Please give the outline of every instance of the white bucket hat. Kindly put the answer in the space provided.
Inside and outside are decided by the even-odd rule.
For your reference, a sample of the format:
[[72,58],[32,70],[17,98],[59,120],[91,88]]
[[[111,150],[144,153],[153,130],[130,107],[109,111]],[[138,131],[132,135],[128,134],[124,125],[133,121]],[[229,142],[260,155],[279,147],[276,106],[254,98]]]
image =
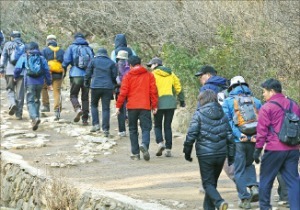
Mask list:
[[120,59],[124,59],[127,60],[128,58],[128,52],[124,50],[120,50],[117,55],[116,58]]
[[237,76],[233,77],[230,81],[230,85],[228,89],[231,90],[234,85],[243,84],[248,86],[248,85],[245,81],[245,79],[241,76]]

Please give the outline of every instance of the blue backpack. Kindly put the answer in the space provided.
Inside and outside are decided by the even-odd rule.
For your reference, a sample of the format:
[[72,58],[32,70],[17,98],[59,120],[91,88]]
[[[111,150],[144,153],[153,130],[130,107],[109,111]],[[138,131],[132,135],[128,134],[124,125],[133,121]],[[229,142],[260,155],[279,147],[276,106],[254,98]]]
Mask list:
[[75,66],[76,66],[81,69],[85,70],[88,66],[88,65],[92,58],[92,56],[91,58],[92,52],[89,46],[85,45],[78,45],[76,49],[76,51],[74,61]]
[[19,42],[13,41],[11,45],[10,45],[8,49],[9,55],[9,62],[14,65],[16,65],[16,64],[18,60],[21,56],[24,52],[25,54],[25,45],[21,42]]
[[27,71],[27,76],[34,77],[34,78],[39,77],[42,75],[43,75],[42,66],[42,60],[40,55],[36,54],[32,54],[27,56],[27,62],[25,63],[25,67]]

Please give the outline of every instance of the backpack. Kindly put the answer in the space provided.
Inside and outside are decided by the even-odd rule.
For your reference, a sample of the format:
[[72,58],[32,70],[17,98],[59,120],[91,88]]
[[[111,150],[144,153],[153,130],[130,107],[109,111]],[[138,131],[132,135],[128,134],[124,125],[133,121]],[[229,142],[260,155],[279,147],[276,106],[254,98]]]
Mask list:
[[233,121],[234,123],[239,129],[242,133],[248,135],[252,135],[256,134],[257,121],[258,117],[258,113],[254,102],[254,98],[252,96],[242,94],[244,95],[240,95],[234,96],[234,112]]
[[90,49],[89,46],[85,45],[78,45],[77,49],[76,50],[74,61],[75,61],[75,66],[77,66],[77,67],[85,70],[88,66],[89,63],[92,58],[91,58],[90,54],[92,54]]
[[49,68],[52,73],[60,73],[64,72],[64,70],[62,66],[62,63],[56,59],[56,52],[61,48],[57,47],[49,46],[49,48],[52,52],[53,50],[54,55],[53,56],[53,60],[49,60],[48,63]]
[[274,101],[271,101],[269,102],[275,104],[281,108],[284,113],[284,117],[279,133],[277,133],[272,129],[278,136],[280,141],[285,144],[292,146],[299,145],[300,143],[300,121],[298,116],[293,112],[292,111],[293,103],[291,99],[290,102],[289,109],[284,109],[278,102]]
[[229,95],[228,90],[229,89],[225,89],[221,90],[221,91],[217,93],[217,99],[219,104],[222,105],[224,101],[228,96]]
[[122,80],[123,78],[128,72],[130,68],[130,67],[127,60],[119,60],[117,63],[118,75],[116,81],[117,79],[117,84],[120,85],[121,85]]
[[24,52],[25,54],[25,45],[23,43],[19,42],[13,41],[11,45],[9,46],[8,50],[9,58],[9,62],[14,65],[16,65],[16,64],[18,60],[21,56]]
[[43,75],[42,66],[42,60],[40,55],[36,54],[32,54],[27,56],[27,62],[25,63],[25,67],[27,71],[27,76],[34,77],[34,78],[39,77],[42,75]]

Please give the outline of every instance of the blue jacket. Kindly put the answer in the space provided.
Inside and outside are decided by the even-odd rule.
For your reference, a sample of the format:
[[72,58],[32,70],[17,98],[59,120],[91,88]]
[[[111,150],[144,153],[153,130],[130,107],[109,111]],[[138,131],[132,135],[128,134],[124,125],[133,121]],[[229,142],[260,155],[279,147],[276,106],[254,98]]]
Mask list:
[[85,84],[89,84],[91,78],[91,83],[90,88],[114,89],[116,82],[117,72],[117,68],[114,62],[108,57],[104,55],[96,55],[92,60],[89,65],[86,71],[86,74],[84,80],[85,80]]
[[227,79],[224,78],[219,76],[213,76],[209,78],[204,85],[200,88],[200,92],[202,92],[208,89],[212,90],[216,93],[220,92],[222,90],[227,88]]
[[[77,52],[76,51],[78,45],[87,45],[88,47],[88,42],[83,38],[80,37],[76,38],[70,46],[69,46],[64,55],[64,60],[62,65],[64,69],[68,69],[66,68],[70,65],[72,66],[70,70],[69,77],[84,77],[86,73],[86,70],[81,69],[75,66],[74,63],[74,59]],[[90,57],[92,58],[95,55],[91,47]]]
[[[39,77],[36,78],[32,77],[26,75],[26,68],[25,68],[27,61],[27,54],[23,54],[19,59],[17,63],[16,64],[14,72],[14,78],[16,79],[20,77],[22,72],[24,71],[24,78],[25,86],[32,85],[40,85],[44,84],[44,81],[46,81],[46,83],[49,87],[52,83],[50,73],[47,61],[46,60],[43,56],[41,56],[42,62],[42,68],[43,74]],[[37,50],[32,50],[34,51],[30,51],[30,53],[39,54],[41,53]]]
[[136,55],[136,54],[131,48],[127,47],[127,42],[125,34],[117,34],[115,38],[114,45],[115,43],[115,48],[111,53],[111,58],[116,64],[117,60],[116,62],[116,57],[118,53],[120,50],[124,50],[128,52],[128,57],[133,56],[131,55]]
[[[242,85],[242,87],[240,86],[238,86],[231,90],[228,97],[225,99],[223,105],[222,103],[222,107],[229,120],[229,123],[232,129],[234,137],[235,137],[235,142],[240,142],[241,133],[239,129],[235,124],[233,121],[234,113],[235,115],[234,108],[234,96],[236,96],[240,94],[252,95],[252,93],[250,89],[246,85]],[[259,110],[261,107],[262,106],[261,101],[254,97],[254,102],[257,110]]]

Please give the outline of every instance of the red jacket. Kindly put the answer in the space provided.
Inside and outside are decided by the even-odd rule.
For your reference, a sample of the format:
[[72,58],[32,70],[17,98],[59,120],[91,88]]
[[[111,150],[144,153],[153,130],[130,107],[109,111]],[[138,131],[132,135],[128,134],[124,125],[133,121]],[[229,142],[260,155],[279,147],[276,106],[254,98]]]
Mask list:
[[121,107],[124,102],[127,98],[127,109],[144,109],[149,110],[157,108],[158,99],[158,95],[154,75],[150,72],[147,71],[147,69],[140,65],[137,65],[130,69],[130,70],[123,79],[120,91],[116,105],[117,108],[121,108]]
[[[284,116],[284,113],[278,105],[268,102],[271,101],[275,101],[282,105],[284,109],[289,109],[290,101],[283,94],[277,93],[270,98],[267,103],[262,106],[259,112],[257,129],[256,142],[256,148],[262,148],[266,144],[265,150],[276,151],[298,150],[300,147],[299,145],[293,146],[289,146],[283,143],[281,143],[276,133],[275,132],[279,133]],[[300,117],[300,109],[298,105],[294,102],[292,111]],[[271,127],[275,130],[273,131],[269,128]]]

